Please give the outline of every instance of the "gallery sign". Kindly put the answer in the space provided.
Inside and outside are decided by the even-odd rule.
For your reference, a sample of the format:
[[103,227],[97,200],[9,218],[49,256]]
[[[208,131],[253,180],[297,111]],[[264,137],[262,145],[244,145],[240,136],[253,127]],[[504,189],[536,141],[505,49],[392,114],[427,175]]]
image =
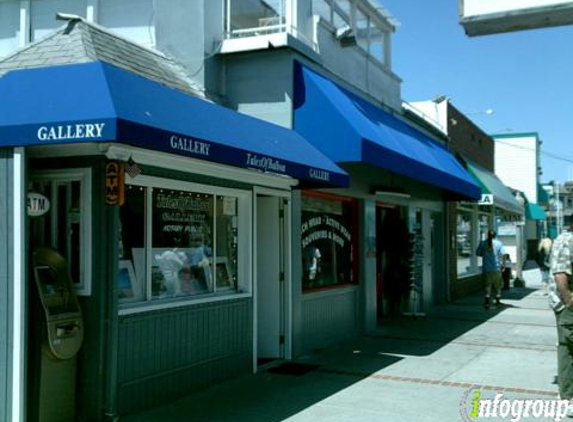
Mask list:
[[103,137],[103,130],[105,126],[105,123],[79,123],[77,124],[47,126],[41,126],[37,132],[37,138],[41,141],[57,141],[68,140],[91,139],[98,139]]
[[176,135],[172,135],[169,139],[170,147],[174,150],[187,152],[192,154],[197,155],[208,157],[210,156],[210,150],[211,144],[207,142],[198,140],[193,138],[185,137]]

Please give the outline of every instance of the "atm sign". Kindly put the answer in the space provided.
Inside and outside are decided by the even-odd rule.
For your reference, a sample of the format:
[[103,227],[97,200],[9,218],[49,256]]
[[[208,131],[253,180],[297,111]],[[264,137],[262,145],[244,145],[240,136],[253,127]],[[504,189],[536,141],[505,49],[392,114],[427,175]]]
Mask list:
[[123,164],[116,162],[109,162],[106,164],[105,181],[105,200],[107,205],[118,205],[120,206],[124,204],[124,173]]
[[50,203],[49,199],[45,196],[38,193],[30,192],[27,196],[27,210],[28,216],[33,217],[37,217],[41,216],[45,214],[49,211],[50,207]]

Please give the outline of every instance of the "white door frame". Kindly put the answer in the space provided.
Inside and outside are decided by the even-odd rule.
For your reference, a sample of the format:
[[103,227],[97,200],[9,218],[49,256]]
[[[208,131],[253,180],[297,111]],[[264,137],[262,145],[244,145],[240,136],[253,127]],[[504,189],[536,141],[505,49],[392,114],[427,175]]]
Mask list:
[[273,196],[285,200],[284,207],[284,233],[283,246],[284,256],[283,256],[285,272],[283,306],[282,312],[284,336],[284,347],[283,351],[285,359],[292,359],[292,254],[291,250],[292,244],[292,224],[291,220],[292,212],[292,196],[291,191],[286,191],[256,186],[253,189],[253,252],[252,256],[253,280],[253,372],[257,373],[258,363],[258,308],[257,304],[258,294],[257,281],[258,283],[257,258],[258,251],[257,238],[257,198],[260,196]]
[[26,202],[26,150],[22,147],[14,148],[13,163],[13,188],[12,199],[14,204],[13,215],[13,245],[13,275],[12,286],[14,294],[13,298],[12,345],[12,361],[8,367],[12,372],[12,385],[7,388],[11,391],[11,421],[16,422],[24,420],[26,412],[25,407],[26,401],[25,388],[26,384],[25,375],[27,361],[25,357],[27,344],[25,336],[27,323],[26,315],[27,307],[27,291],[26,284],[27,280],[26,243],[27,236],[26,229],[26,217],[27,213]]

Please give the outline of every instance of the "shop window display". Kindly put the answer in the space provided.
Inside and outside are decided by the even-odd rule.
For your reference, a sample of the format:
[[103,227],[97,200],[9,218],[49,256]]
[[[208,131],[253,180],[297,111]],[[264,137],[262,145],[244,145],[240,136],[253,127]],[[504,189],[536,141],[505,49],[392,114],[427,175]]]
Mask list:
[[160,298],[178,296],[196,295],[213,291],[212,268],[213,246],[213,211],[214,207],[212,195],[173,191],[165,192],[156,190],[152,194],[152,296]]
[[[120,302],[141,302],[201,296],[238,290],[239,214],[239,202],[237,197],[200,192],[127,186],[125,206],[121,207],[119,274],[118,287]],[[145,209],[150,209],[150,215],[146,214]]]
[[473,249],[472,238],[473,234],[472,219],[472,212],[464,212],[459,210],[457,217],[457,231],[456,235],[457,245],[457,272],[459,276],[470,272],[472,268],[472,259]]
[[356,222],[356,204],[352,199],[317,196],[308,193],[302,196],[302,224],[301,228],[302,236],[303,284],[303,288],[307,290],[332,286],[350,284],[356,282],[355,266],[356,260],[355,254]]

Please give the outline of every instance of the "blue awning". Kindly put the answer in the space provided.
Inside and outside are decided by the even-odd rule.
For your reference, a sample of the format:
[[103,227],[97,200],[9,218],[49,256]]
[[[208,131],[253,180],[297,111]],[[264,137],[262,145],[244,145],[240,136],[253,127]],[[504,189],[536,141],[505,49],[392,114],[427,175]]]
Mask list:
[[478,199],[482,196],[480,189],[458,161],[447,148],[399,118],[364,100],[304,66],[296,62],[295,67],[295,96],[294,129],[337,163],[352,162],[367,163],[445,190],[457,199]]
[[90,63],[11,71],[0,78],[0,146],[19,146],[92,142],[117,142],[260,171],[287,175],[314,185],[348,186],[348,175],[296,132],[247,116],[169,88],[103,62]]

